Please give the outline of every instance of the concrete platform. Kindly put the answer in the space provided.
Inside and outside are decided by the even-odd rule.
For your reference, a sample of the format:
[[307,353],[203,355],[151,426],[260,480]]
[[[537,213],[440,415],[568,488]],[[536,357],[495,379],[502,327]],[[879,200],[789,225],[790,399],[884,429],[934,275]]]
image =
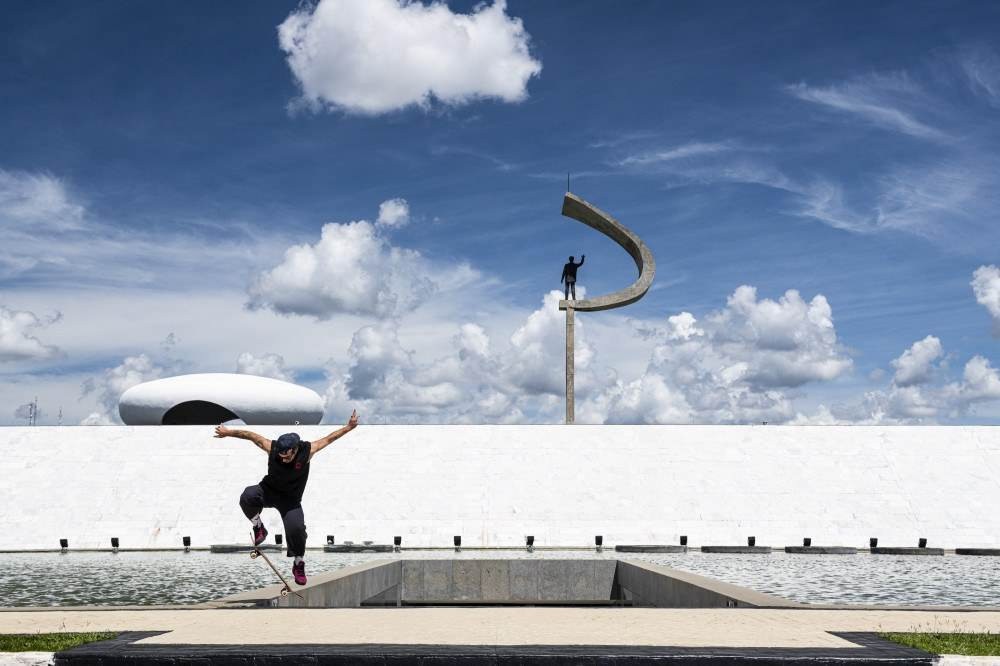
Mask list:
[[[250,545],[245,543],[243,544],[212,544],[210,547],[210,552],[218,554],[241,553],[250,553],[254,548]],[[286,550],[286,546],[273,544],[262,544],[256,549],[266,552],[282,552]]]
[[673,645],[687,647],[722,647],[845,648],[851,644],[829,632],[911,631],[919,628],[939,631],[1000,633],[1000,611],[925,611],[748,609],[544,608],[448,608],[115,610],[69,610],[65,609],[9,610],[0,613],[0,633],[26,633],[102,631],[166,632],[139,641],[144,644],[258,645],[312,643],[320,644],[585,645]]
[[833,546],[785,546],[784,551],[791,554],[838,555],[850,555],[857,554],[858,549],[853,547]]
[[615,552],[634,553],[688,553],[688,547],[680,545],[616,545],[614,548]]
[[769,546],[710,546],[701,546],[701,552],[708,553],[743,554],[770,554],[773,549]]
[[931,664],[928,655],[883,644],[872,636],[873,632],[928,630],[956,632],[1000,632],[1000,612],[758,609],[530,608],[427,608],[293,609],[87,610],[0,611],[0,633],[87,631],[143,632],[122,637],[113,645],[94,645],[60,654],[61,664],[178,663],[233,663],[275,663],[299,663],[522,663],[710,663],[842,663]]
[[332,545],[328,544],[323,547],[323,551],[327,553],[353,553],[380,552],[389,553],[394,552],[394,546],[382,544],[361,545],[355,544],[340,544]]
[[128,632],[113,640],[92,644],[54,654],[55,666],[85,665],[90,666],[131,666],[136,663],[174,665],[194,663],[257,666],[285,666],[291,663],[306,663],[368,666],[437,664],[444,665],[483,664],[520,666],[576,664],[628,665],[643,664],[772,664],[814,666],[821,664],[854,665],[930,666],[935,663],[934,655],[887,641],[872,633],[841,633],[837,636],[851,643],[847,648],[739,648],[659,646],[581,645],[346,645],[322,644],[235,646],[211,645],[142,645],[139,641],[154,636],[155,632]]
[[918,547],[874,547],[868,549],[872,555],[907,555],[930,556],[944,556],[944,549],[940,548]]

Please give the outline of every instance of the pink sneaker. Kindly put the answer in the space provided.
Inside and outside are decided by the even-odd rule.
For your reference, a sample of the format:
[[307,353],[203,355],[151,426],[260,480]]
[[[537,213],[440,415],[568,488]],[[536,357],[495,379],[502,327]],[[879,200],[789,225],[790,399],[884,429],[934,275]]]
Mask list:
[[266,529],[262,523],[257,526],[253,526],[252,530],[254,543],[255,546],[259,546],[266,538],[268,533]]
[[304,568],[304,560],[296,564],[293,564],[292,570],[295,582],[299,585],[305,585],[307,581]]

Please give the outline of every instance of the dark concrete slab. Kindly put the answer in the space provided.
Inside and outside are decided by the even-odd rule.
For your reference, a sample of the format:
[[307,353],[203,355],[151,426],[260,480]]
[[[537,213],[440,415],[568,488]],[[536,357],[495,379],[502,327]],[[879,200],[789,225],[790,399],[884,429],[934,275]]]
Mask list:
[[834,633],[858,646],[850,648],[732,648],[653,646],[537,645],[498,646],[490,645],[349,645],[314,644],[228,645],[139,645],[134,642],[162,632],[125,632],[115,639],[85,645],[55,654],[54,666],[133,666],[137,664],[167,665],[286,666],[293,664],[380,666],[489,664],[496,666],[550,666],[576,664],[608,666],[647,664],[712,664],[752,664],[756,666],[850,666],[857,665],[930,666],[935,663],[935,655],[883,640],[873,633]]
[[888,555],[913,555],[936,556],[944,556],[944,548],[894,547],[876,547],[869,549],[871,554]]
[[[214,544],[210,546],[210,552],[215,553],[237,553],[244,552],[249,553],[254,549],[248,544]],[[257,549],[266,552],[280,552],[285,550],[285,545],[267,544],[261,544]]]
[[638,553],[686,553],[688,550],[688,546],[672,545],[615,545],[615,552]]
[[858,549],[853,547],[821,546],[786,546],[783,550],[787,553],[796,554],[814,554],[818,555],[829,554],[842,555],[853,554],[857,554]]
[[984,548],[955,548],[955,555],[983,556],[1000,556],[1000,549]]
[[370,545],[344,544],[339,544],[331,545],[329,544],[324,546],[323,551],[327,553],[353,553],[376,552],[393,552],[395,548],[391,545],[382,545],[374,544]]
[[710,553],[748,554],[770,554],[773,548],[766,546],[701,546],[701,552]]

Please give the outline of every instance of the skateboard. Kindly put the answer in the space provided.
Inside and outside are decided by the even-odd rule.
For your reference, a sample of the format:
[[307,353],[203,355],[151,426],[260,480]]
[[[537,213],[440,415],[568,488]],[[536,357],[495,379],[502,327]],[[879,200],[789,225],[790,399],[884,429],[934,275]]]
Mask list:
[[305,598],[297,592],[294,592],[285,578],[262,550],[260,550],[257,546],[253,546],[249,557],[255,560],[258,556],[263,558],[280,580],[284,587],[280,591],[280,595],[283,597],[287,597],[290,592],[301,599]]

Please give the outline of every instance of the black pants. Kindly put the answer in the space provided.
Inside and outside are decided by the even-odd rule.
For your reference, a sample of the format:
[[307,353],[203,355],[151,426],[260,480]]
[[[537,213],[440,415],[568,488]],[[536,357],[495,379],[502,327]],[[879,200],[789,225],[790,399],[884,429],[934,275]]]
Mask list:
[[283,521],[287,545],[286,553],[288,557],[298,556],[304,557],[307,537],[303,511],[300,500],[286,497],[269,492],[260,485],[254,485],[246,487],[240,498],[240,506],[247,518],[251,519],[261,512],[263,508],[277,508]]
[[572,299],[575,300],[575,280],[571,281],[566,280],[565,285],[564,291],[565,291],[564,299],[567,300],[570,298],[570,293],[572,293]]

